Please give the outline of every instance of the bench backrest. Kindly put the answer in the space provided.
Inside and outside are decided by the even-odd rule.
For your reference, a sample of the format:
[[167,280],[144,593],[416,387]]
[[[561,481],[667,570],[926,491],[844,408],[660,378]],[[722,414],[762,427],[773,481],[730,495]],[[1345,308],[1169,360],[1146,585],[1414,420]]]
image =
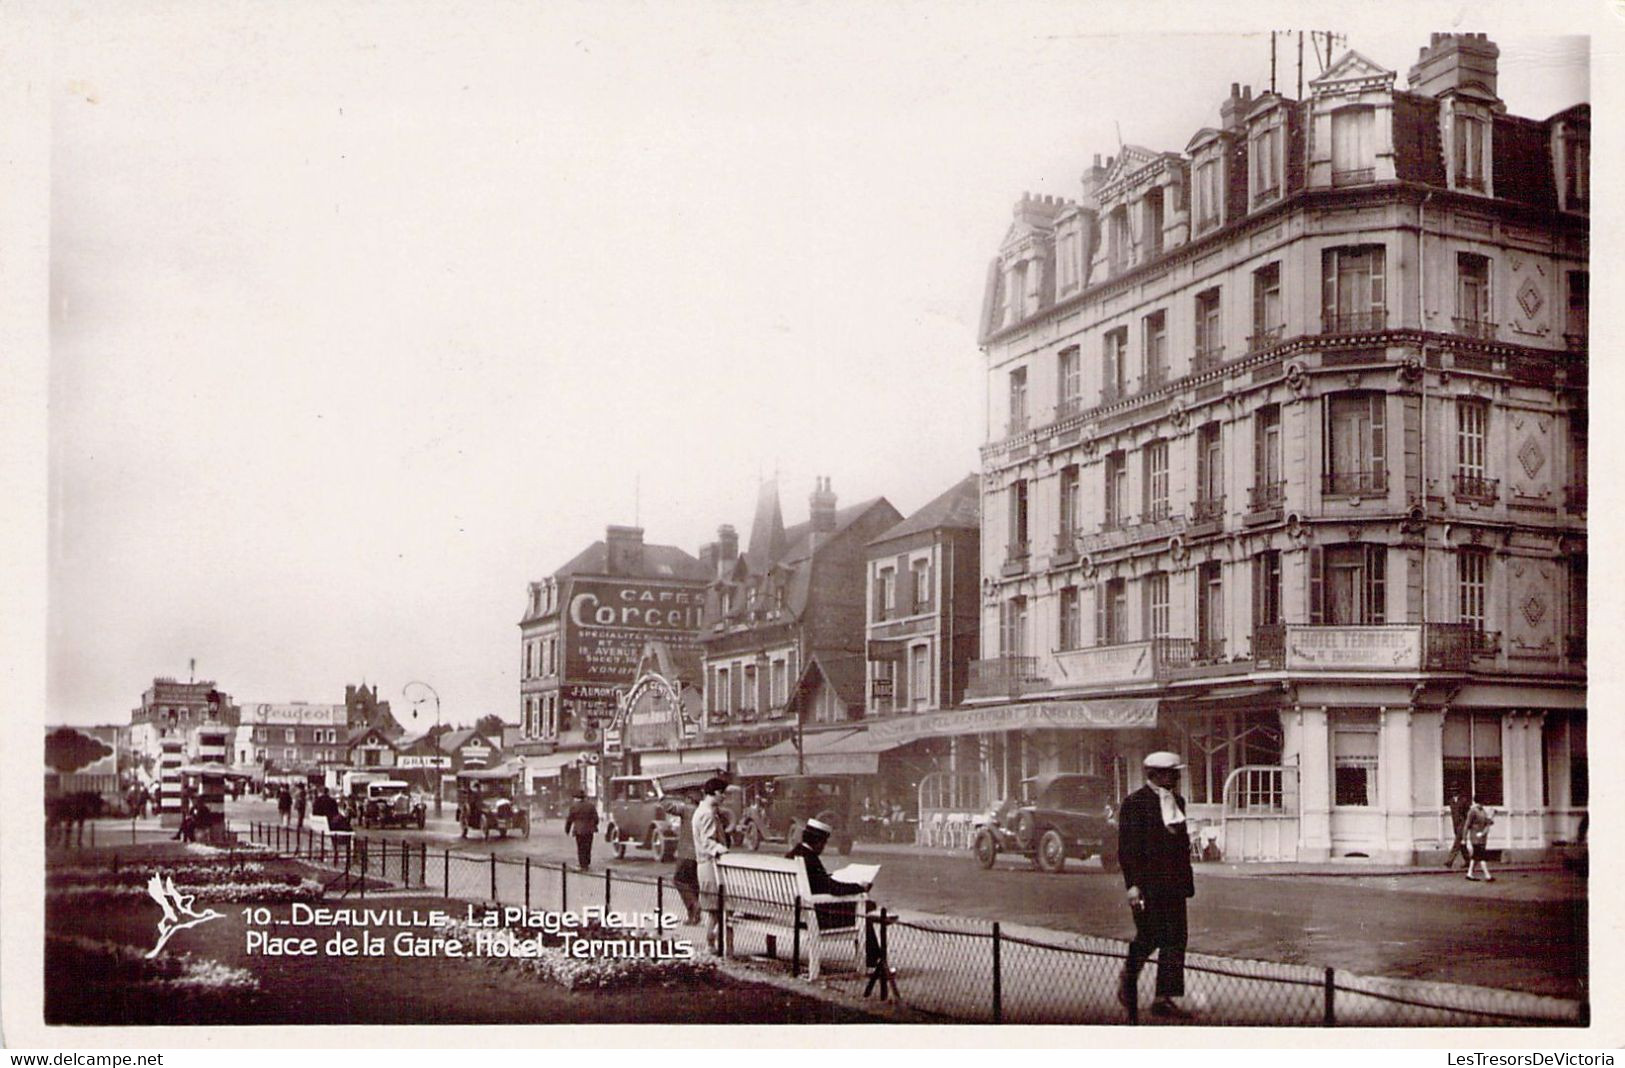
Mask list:
[[727,853],[717,859],[718,873],[728,901],[761,907],[772,906],[792,910],[798,896],[803,899],[812,897],[804,863],[800,857],[792,858],[751,854]]

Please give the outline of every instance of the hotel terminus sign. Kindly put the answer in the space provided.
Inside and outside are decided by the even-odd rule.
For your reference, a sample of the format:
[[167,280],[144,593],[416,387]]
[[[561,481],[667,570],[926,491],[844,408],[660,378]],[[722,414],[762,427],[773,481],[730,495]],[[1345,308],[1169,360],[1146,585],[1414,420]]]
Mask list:
[[1306,627],[1288,626],[1285,647],[1285,665],[1288,670],[1334,670],[1355,668],[1370,670],[1414,670],[1420,668],[1422,661],[1422,629],[1418,626],[1322,626]]

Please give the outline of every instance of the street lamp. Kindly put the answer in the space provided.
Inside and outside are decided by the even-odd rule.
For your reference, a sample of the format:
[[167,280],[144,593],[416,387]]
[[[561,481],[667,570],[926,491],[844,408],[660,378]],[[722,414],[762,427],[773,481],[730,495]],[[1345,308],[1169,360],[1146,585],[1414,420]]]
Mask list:
[[[436,731],[433,737],[436,752],[429,758],[433,761],[435,789],[435,815],[438,820],[443,814],[442,785],[438,749],[439,729],[441,721],[441,705],[438,693],[431,685],[418,680],[408,681],[403,688],[403,695],[413,685],[423,687],[434,699],[436,718]],[[425,698],[420,697],[412,701],[414,721],[418,714],[417,707]]]

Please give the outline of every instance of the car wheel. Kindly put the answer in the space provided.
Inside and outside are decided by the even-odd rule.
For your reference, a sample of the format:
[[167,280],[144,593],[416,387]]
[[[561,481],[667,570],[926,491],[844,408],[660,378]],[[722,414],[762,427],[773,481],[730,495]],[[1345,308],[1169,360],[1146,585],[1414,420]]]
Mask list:
[[803,822],[798,819],[791,822],[787,834],[787,843],[793,849],[801,840],[801,834],[803,827]]
[[612,844],[613,851],[617,859],[625,859],[627,847],[625,841],[617,837]]
[[742,843],[745,848],[753,852],[759,851],[763,841],[763,836],[758,826],[753,822],[746,826],[742,836]]
[[1058,831],[1052,828],[1044,831],[1039,840],[1036,857],[1039,868],[1048,873],[1059,873],[1064,869],[1066,858],[1066,849],[1064,840]]
[[977,835],[973,845],[976,858],[982,869],[993,869],[998,853],[997,845],[991,832],[983,831]]

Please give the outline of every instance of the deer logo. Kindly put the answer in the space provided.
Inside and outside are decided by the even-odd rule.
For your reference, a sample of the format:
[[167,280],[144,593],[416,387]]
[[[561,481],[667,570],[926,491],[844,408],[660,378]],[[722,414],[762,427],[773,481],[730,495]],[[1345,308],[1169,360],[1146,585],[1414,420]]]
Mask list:
[[163,914],[158,923],[159,938],[155,946],[145,956],[150,959],[158,955],[171,937],[179,931],[215,919],[222,918],[223,914],[211,908],[200,913],[193,908],[194,895],[183,895],[177,890],[172,877],[154,873],[147,885],[148,894],[162,907]]

